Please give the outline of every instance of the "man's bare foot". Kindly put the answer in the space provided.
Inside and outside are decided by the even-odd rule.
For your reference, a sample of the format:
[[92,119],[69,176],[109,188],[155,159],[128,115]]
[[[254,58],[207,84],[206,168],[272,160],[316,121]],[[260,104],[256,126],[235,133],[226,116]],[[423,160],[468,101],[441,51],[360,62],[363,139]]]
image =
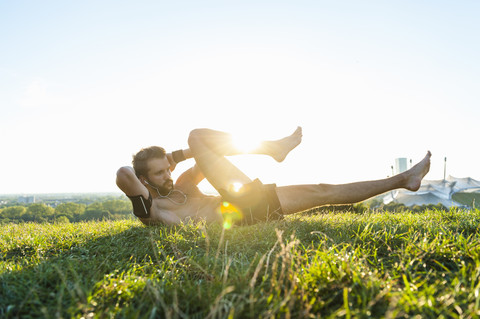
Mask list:
[[422,160],[407,171],[403,173],[406,179],[404,188],[405,188],[411,191],[416,191],[420,188],[421,182],[423,178],[428,172],[430,168],[430,163],[431,153],[429,150],[426,155]]
[[278,162],[282,162],[286,157],[289,153],[292,150],[301,143],[303,134],[302,133],[302,127],[298,127],[291,135],[281,139],[274,141],[266,141],[262,143],[262,148],[264,148],[268,154]]

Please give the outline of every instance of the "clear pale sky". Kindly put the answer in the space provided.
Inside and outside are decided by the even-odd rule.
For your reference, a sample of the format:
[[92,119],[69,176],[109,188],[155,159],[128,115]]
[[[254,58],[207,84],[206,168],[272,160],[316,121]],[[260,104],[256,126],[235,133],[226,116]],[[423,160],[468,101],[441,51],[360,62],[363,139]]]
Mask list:
[[[430,149],[433,153],[431,170],[426,179],[443,179],[444,160],[447,156],[447,176],[480,178],[479,146],[480,90],[480,1],[259,1],[0,1],[0,193],[99,192],[119,191],[114,183],[117,167],[130,164],[132,154],[144,146],[159,145],[171,150],[186,147],[189,130],[199,127],[246,133],[259,139],[275,139],[291,133],[300,125],[304,131],[304,141],[281,165],[263,156],[241,156],[234,160],[249,176],[280,185],[303,183],[340,183],[390,176],[395,157],[406,157],[416,162]],[[190,160],[179,165],[174,176],[194,163]]]

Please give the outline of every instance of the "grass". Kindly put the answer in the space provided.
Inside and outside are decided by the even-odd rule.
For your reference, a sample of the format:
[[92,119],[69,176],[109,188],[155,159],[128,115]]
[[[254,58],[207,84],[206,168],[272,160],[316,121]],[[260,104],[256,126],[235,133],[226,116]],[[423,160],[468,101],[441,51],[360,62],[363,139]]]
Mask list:
[[146,227],[132,220],[67,224],[5,224],[0,226],[0,317],[85,318],[244,318],[272,317],[293,318],[335,317],[356,318],[380,317],[393,318],[472,318],[480,316],[480,237],[479,232],[480,210],[453,210],[447,211],[385,213],[369,211],[365,213],[339,212],[320,213],[312,211],[289,217],[284,221],[223,230],[219,225],[188,224],[181,227]]
[[458,192],[452,195],[452,199],[458,203],[471,207],[477,207],[480,203],[480,193],[474,193]]

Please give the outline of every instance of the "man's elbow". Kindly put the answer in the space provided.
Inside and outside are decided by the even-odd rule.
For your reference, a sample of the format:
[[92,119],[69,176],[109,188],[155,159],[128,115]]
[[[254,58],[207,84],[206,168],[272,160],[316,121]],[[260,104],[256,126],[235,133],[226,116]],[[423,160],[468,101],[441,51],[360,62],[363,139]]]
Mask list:
[[135,176],[132,168],[128,166],[125,166],[118,169],[116,175],[116,183],[121,189],[122,187],[121,186],[128,182],[132,177],[133,176]]
[[129,166],[122,166],[124,167],[120,167],[117,171],[117,176],[120,175],[125,175],[133,173],[133,168]]

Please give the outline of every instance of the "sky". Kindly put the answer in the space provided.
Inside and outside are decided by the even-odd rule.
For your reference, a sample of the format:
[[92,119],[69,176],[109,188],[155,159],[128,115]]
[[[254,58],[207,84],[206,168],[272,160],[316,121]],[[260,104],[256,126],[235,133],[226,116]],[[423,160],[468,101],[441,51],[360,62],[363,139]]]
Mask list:
[[[159,145],[170,151],[188,147],[187,138],[192,129],[205,127],[229,132],[256,140],[277,139],[290,134],[300,125],[303,129],[303,141],[281,164],[263,155],[242,155],[230,159],[250,177],[279,185],[314,183],[341,183],[390,177],[395,158],[402,157],[419,161],[429,149],[433,153],[431,170],[426,179],[443,179],[445,164],[447,176],[480,178],[478,137],[480,112],[480,40],[480,2],[474,1],[188,1],[0,1],[0,194],[95,192],[120,192],[115,183],[115,173],[120,166],[131,165],[131,156],[144,146]],[[192,159],[176,166],[174,178],[194,164]],[[203,190],[211,187],[202,182]]]

